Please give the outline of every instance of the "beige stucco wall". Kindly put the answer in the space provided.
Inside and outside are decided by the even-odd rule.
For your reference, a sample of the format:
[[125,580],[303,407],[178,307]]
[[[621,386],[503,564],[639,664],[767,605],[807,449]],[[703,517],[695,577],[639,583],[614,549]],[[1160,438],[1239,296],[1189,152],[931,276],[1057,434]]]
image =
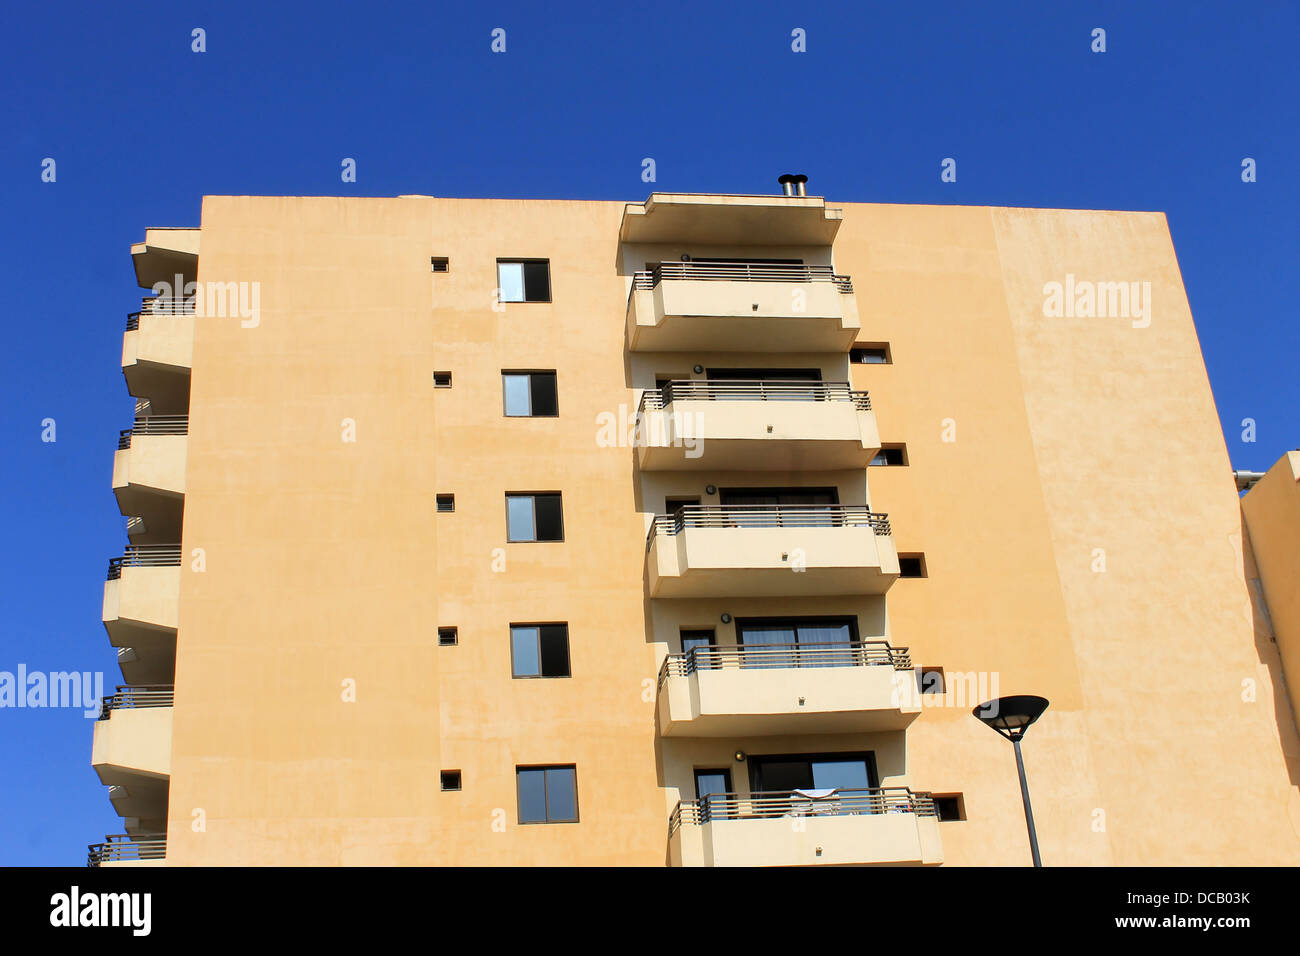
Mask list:
[[[1047,864],[1300,863],[1293,729],[1277,727],[1274,676],[1256,648],[1231,474],[1165,220],[1162,215],[848,204],[834,250],[836,272],[852,276],[861,342],[889,342],[894,365],[850,367],[853,386],[870,390],[881,441],[907,443],[909,466],[848,473],[636,473],[634,448],[597,442],[598,415],[629,406],[658,373],[709,364],[708,353],[626,354],[628,274],[651,256],[618,249],[621,203],[207,197],[199,280],[261,282],[260,325],[205,317],[195,327],[184,550],[204,549],[205,571],[182,571],[168,854],[169,863],[665,863],[667,814],[696,767],[733,754],[875,749],[885,784],[964,794],[968,820],[940,825],[946,864],[1023,864],[1028,856],[1011,748],[968,714],[980,694],[1041,693],[1053,702],[1024,745],[1044,860]],[[718,621],[720,614],[855,613],[869,636],[911,646],[914,663],[985,678],[960,700],[928,700],[909,729],[888,735],[659,741],[653,678],[680,625]],[[837,484],[842,500],[889,513],[897,552],[925,552],[928,578],[896,581],[886,597],[645,599],[645,529],[666,495],[698,494],[708,485]],[[1066,277],[1151,281],[1155,313],[1146,329],[1121,320],[1044,318],[1042,284]],[[581,824],[517,826],[515,765],[576,762]],[[511,680],[508,624],[568,621],[573,678]],[[505,491],[563,491],[565,542],[505,544]],[[501,417],[501,369],[557,369],[561,417],[528,421]],[[496,257],[549,257],[554,303],[492,304]],[[461,769],[464,790],[439,792],[438,770]],[[438,626],[459,626],[460,646],[437,648]],[[434,514],[434,494],[455,493],[456,513]],[[453,370],[454,388],[434,391],[433,370]],[[759,353],[733,355],[736,366],[776,363]],[[429,256],[449,256],[450,272],[430,274]],[[356,703],[343,701],[344,681],[355,681]]]

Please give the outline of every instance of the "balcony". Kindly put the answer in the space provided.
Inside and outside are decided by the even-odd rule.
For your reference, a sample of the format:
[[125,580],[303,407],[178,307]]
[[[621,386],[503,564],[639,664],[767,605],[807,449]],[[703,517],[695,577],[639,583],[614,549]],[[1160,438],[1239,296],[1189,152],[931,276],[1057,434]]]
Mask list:
[[[113,470],[113,487],[121,513],[140,519],[150,541],[176,541],[180,538],[185,479],[188,416],[151,416],[136,416],[133,427],[120,432]],[[133,540],[146,544],[143,534],[137,534]]]
[[150,398],[153,411],[166,415],[185,414],[188,410],[195,313],[195,299],[173,299],[165,297],[150,297],[143,300],[141,310],[128,316],[122,354],[122,367],[130,395]]
[[866,790],[837,790],[828,794],[806,795],[799,793],[714,794],[703,800],[680,801],[669,820],[669,859],[672,866],[929,865],[943,863],[936,809],[929,793],[913,793],[909,788],[878,788]]
[[110,559],[104,594],[102,619],[112,645],[119,648],[130,648],[133,652],[131,673],[124,672],[129,678],[149,681],[170,680],[174,666],[181,569],[181,550],[179,544],[129,546],[122,557]]
[[687,506],[672,514],[655,516],[647,540],[647,585],[650,598],[769,597],[801,597],[884,593],[899,574],[898,560],[887,516],[869,511],[865,506],[825,505],[737,505],[721,507]]
[[861,328],[850,278],[835,274],[831,266],[688,261],[659,263],[653,270],[635,273],[628,303],[626,337],[629,351],[655,351],[848,352]]
[[109,794],[115,810],[126,819],[128,831],[151,830],[165,825],[169,792],[173,707],[173,687],[169,685],[118,685],[116,692],[102,701],[100,717],[95,726],[92,754],[92,765],[101,781],[110,788]]
[[880,439],[868,393],[853,390],[848,383],[771,380],[681,380],[643,392],[638,417],[641,440],[637,445],[641,470],[843,470],[864,468],[880,448]]
[[885,641],[866,641],[843,644],[729,645],[696,648],[685,654],[669,654],[660,670],[658,682],[658,717],[661,736],[718,737],[895,731],[905,729],[920,713],[919,700],[907,685],[916,678],[906,648],[894,648]]
[[166,833],[155,833],[146,835],[119,834],[106,836],[106,842],[88,845],[88,867],[135,866],[165,866],[166,846]]

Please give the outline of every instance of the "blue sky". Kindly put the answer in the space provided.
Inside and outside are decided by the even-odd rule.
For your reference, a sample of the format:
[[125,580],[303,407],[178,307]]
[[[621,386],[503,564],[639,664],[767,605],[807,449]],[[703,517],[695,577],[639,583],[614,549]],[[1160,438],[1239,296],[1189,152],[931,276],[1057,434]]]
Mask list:
[[[0,16],[0,266],[10,298],[3,431],[8,460],[1,474],[13,535],[1,555],[5,615],[0,671],[103,670],[109,685],[121,679],[99,619],[105,563],[126,542],[110,486],[113,441],[132,415],[119,364],[124,315],[139,303],[128,252],[149,225],[197,225],[202,194],[528,197],[639,200],[652,188],[640,180],[642,158],[655,158],[658,190],[774,193],[778,172],[807,172],[812,192],[835,200],[1163,210],[1167,212],[1234,466],[1262,470],[1300,441],[1297,209],[1297,8],[1279,3],[764,3],[546,4],[320,3],[8,3]],[[0,710],[0,864],[83,864],[86,845],[120,825],[89,764],[92,725],[78,710]],[[942,158],[958,159],[958,182],[940,182]],[[357,159],[357,183],[340,182],[342,158]],[[206,29],[207,53],[190,52],[192,28]],[[1242,158],[1257,160],[1258,182],[1241,182]],[[491,30],[506,29],[506,54],[490,52]],[[1091,30],[1107,30],[1107,52],[1091,53]],[[1257,443],[1241,442],[1241,420],[1257,421]],[[792,29],[806,30],[807,53],[791,52]],[[41,182],[43,158],[56,159],[57,182]],[[40,441],[44,418],[56,419],[56,442]]]

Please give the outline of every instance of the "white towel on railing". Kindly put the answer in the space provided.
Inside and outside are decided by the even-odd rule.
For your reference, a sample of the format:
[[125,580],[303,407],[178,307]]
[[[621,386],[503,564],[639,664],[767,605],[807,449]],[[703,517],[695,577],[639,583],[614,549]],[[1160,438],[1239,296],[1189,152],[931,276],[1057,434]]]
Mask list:
[[828,789],[795,790],[791,793],[800,798],[812,800],[823,799],[833,795],[837,793],[838,788],[830,788]]

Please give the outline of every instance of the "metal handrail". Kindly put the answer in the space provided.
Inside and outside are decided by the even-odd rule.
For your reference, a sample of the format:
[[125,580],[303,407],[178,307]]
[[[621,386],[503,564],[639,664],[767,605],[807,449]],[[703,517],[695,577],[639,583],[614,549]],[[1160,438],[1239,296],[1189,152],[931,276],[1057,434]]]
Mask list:
[[180,298],[159,295],[150,297],[143,297],[141,311],[135,315],[184,315],[195,314],[196,297]]
[[912,813],[918,816],[934,817],[938,815],[930,792],[912,792],[907,786],[862,789],[840,789],[823,798],[800,797],[797,792],[760,792],[743,795],[736,793],[711,794],[702,799],[680,801],[669,816],[669,837],[684,825],[701,825],[718,820],[737,820],[783,817],[826,816],[852,816],[889,813]]
[[677,534],[688,528],[723,528],[746,529],[850,527],[870,526],[877,535],[887,536],[892,533],[887,514],[871,512],[867,506],[847,505],[758,505],[703,506],[695,505],[683,506],[673,513],[654,517],[647,538],[647,551],[657,534]]
[[125,548],[123,556],[110,559],[106,580],[118,580],[121,576],[121,572],[124,567],[177,567],[181,565],[181,546],[177,544],[154,544],[150,545],[130,545]]
[[106,835],[105,843],[88,844],[88,867],[96,867],[106,862],[150,860],[165,859],[166,843],[166,834],[149,834],[136,837],[126,834]]
[[644,390],[638,411],[661,409],[675,401],[784,401],[807,402],[851,401],[858,410],[871,410],[868,392],[855,391],[848,382],[829,382],[777,379],[731,380],[704,380],[671,380],[660,388]]
[[746,669],[770,669],[857,666],[889,666],[899,671],[912,668],[908,647],[896,648],[883,639],[832,643],[755,644],[737,644],[700,646],[683,653],[668,654],[661,666],[657,685],[661,689],[669,677],[687,677],[697,672],[735,668]]
[[188,434],[188,415],[167,415],[165,416],[136,416],[130,429],[119,431],[118,450],[129,449],[132,435],[153,436],[183,436]]
[[99,720],[107,720],[113,710],[170,707],[174,706],[174,684],[141,684],[139,685],[118,685],[114,694],[104,697],[101,703]]
[[842,294],[853,294],[851,277],[835,274],[833,266],[794,264],[731,262],[667,261],[658,263],[650,269],[635,272],[633,276],[633,288],[637,290],[651,290],[663,280],[682,280],[761,281],[796,282],[830,281]]

